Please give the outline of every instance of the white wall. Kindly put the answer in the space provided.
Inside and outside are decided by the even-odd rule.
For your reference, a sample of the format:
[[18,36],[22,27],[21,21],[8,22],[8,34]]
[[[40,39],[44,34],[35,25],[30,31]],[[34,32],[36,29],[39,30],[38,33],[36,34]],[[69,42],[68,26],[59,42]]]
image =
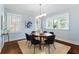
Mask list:
[[33,17],[24,15],[23,18],[26,22],[26,24],[29,20],[30,21],[32,22],[32,27],[30,28],[25,27],[25,21],[24,23],[25,33],[31,34],[30,33],[35,30],[35,18]]
[[[63,41],[72,42],[70,43],[78,44],[79,46],[79,38],[78,34],[79,36],[78,30],[79,32],[79,26],[78,28],[79,22],[79,6],[69,9],[65,10],[52,14],[49,16],[47,17],[51,17],[58,14],[65,13],[65,12],[69,13],[70,17],[69,18],[70,23],[69,26],[70,26],[69,30],[56,30],[58,29],[54,30],[49,30],[44,28],[45,26],[45,17],[43,20],[43,30],[52,31],[54,31],[56,35],[57,38],[58,36],[58,40],[60,38],[62,38]],[[24,24],[22,26],[24,27],[20,30],[24,31],[21,33],[16,33],[10,34],[10,38],[11,40],[15,40],[19,38],[23,38],[26,36],[24,35],[26,32],[29,33],[33,30],[35,29],[34,25],[33,23],[33,27],[30,29],[25,28],[25,19],[26,21],[31,20],[34,24],[34,17],[27,14],[25,15],[22,14],[23,20],[22,24]],[[6,10],[6,12],[18,13],[18,12],[11,10]],[[21,13],[20,12],[20,14],[21,14]],[[32,18],[29,18],[30,17]],[[16,35],[17,35],[17,36],[16,37]]]
[[[0,20],[1,22],[1,17],[2,15],[4,20],[4,6],[2,5],[0,5]],[[1,32],[0,34],[0,53],[4,45],[4,41],[1,35]],[[1,27],[0,30],[1,31]],[[0,24],[1,24],[1,23],[0,22]]]
[[[14,33],[9,33],[9,41],[17,40],[20,39],[24,39],[25,37],[25,33],[26,33],[30,34],[32,30],[33,31],[35,29],[34,26],[34,17],[27,14],[25,14],[15,11],[16,10],[5,9],[5,22],[7,19],[7,13],[11,13],[20,14],[22,17],[21,28],[19,30],[22,32]],[[30,29],[26,28],[25,27],[25,20],[27,23],[28,20],[32,21],[33,25]],[[4,40],[6,41],[4,42],[8,42],[8,37],[6,35]],[[26,10],[26,12],[27,12],[27,11]]]
[[70,30],[69,35],[69,39],[75,41],[79,43],[79,35],[78,37],[79,33],[79,5],[77,8],[73,8],[73,10],[70,10]]
[[[51,17],[58,14],[65,13],[65,12],[69,13],[69,22],[70,20],[69,26],[69,30],[56,30],[58,29],[54,30],[55,29],[49,30],[44,28],[44,30],[51,31],[55,32],[56,36],[56,38],[57,36],[59,40],[61,40],[65,41],[79,45],[79,35],[78,37],[79,33],[79,6],[75,7],[70,9],[64,10],[54,14],[51,14],[50,18]],[[45,26],[44,25],[44,27],[45,27]],[[62,39],[59,39],[60,38]]]

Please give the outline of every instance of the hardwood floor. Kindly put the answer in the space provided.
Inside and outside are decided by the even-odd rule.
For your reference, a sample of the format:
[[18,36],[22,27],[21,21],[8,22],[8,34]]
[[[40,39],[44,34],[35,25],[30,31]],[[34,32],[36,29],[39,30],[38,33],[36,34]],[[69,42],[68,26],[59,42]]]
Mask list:
[[71,46],[71,48],[68,53],[69,54],[79,54],[79,46],[77,45],[72,44],[67,42],[59,41],[61,40],[57,40],[55,41],[66,45]]
[[22,53],[17,43],[17,41],[13,41],[11,42],[7,42],[5,43],[3,48],[1,54],[22,54]]
[[[18,45],[17,41],[13,41],[11,42],[7,42],[5,43],[3,48],[1,54],[22,54],[22,53]],[[79,46],[65,42],[57,40],[55,41],[57,42],[71,46],[71,48],[68,53],[69,54],[79,54]]]

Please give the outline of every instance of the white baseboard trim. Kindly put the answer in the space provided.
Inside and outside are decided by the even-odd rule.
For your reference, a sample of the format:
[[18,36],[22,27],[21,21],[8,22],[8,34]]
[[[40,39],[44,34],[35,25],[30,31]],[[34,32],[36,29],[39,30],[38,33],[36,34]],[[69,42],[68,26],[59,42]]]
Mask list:
[[56,40],[58,40],[70,43],[72,44],[79,45],[79,42],[78,42],[71,40],[59,38],[56,38]]
[[[22,38],[10,39],[9,41],[14,41],[17,40],[24,39],[26,37],[20,37]],[[8,41],[7,39],[6,41],[3,42],[8,42]]]

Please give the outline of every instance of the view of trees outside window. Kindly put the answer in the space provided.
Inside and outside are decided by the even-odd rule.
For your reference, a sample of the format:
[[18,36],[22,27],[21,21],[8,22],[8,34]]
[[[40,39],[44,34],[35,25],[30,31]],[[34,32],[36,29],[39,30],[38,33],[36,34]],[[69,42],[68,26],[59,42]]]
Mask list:
[[46,19],[46,28],[49,29],[54,29],[52,28],[57,29],[69,29],[69,15],[70,14],[66,13],[65,14],[54,16],[50,18]]
[[21,23],[21,16],[16,14],[8,13],[7,16],[7,29],[6,30],[11,33],[19,32],[20,31]]
[[46,20],[46,28],[49,29],[53,29],[54,24],[53,26],[53,20],[50,18]]

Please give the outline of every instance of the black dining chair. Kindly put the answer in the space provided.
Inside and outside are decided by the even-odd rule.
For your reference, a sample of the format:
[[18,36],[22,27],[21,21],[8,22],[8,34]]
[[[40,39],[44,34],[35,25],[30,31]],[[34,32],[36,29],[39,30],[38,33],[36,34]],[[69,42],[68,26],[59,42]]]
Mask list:
[[40,48],[40,42],[41,44],[40,40],[38,40],[32,35],[30,35],[31,39],[31,45],[34,45],[34,49],[33,53],[35,54],[35,49],[36,45],[39,45]]
[[[47,31],[43,31],[43,34],[47,33]],[[45,40],[47,39],[43,37],[43,40]]]
[[31,42],[30,35],[29,34],[25,33],[27,41],[28,46],[28,48],[30,44],[31,46]]
[[47,33],[47,31],[43,31],[43,33]]
[[53,36],[48,36],[44,42],[46,43],[44,44],[48,46],[48,51],[50,54],[50,45],[52,45],[53,44],[54,49],[56,49],[54,43],[55,41],[55,35],[51,35]]
[[53,35],[54,35],[54,32],[48,32]]
[[33,31],[30,33],[35,33],[37,31]]

